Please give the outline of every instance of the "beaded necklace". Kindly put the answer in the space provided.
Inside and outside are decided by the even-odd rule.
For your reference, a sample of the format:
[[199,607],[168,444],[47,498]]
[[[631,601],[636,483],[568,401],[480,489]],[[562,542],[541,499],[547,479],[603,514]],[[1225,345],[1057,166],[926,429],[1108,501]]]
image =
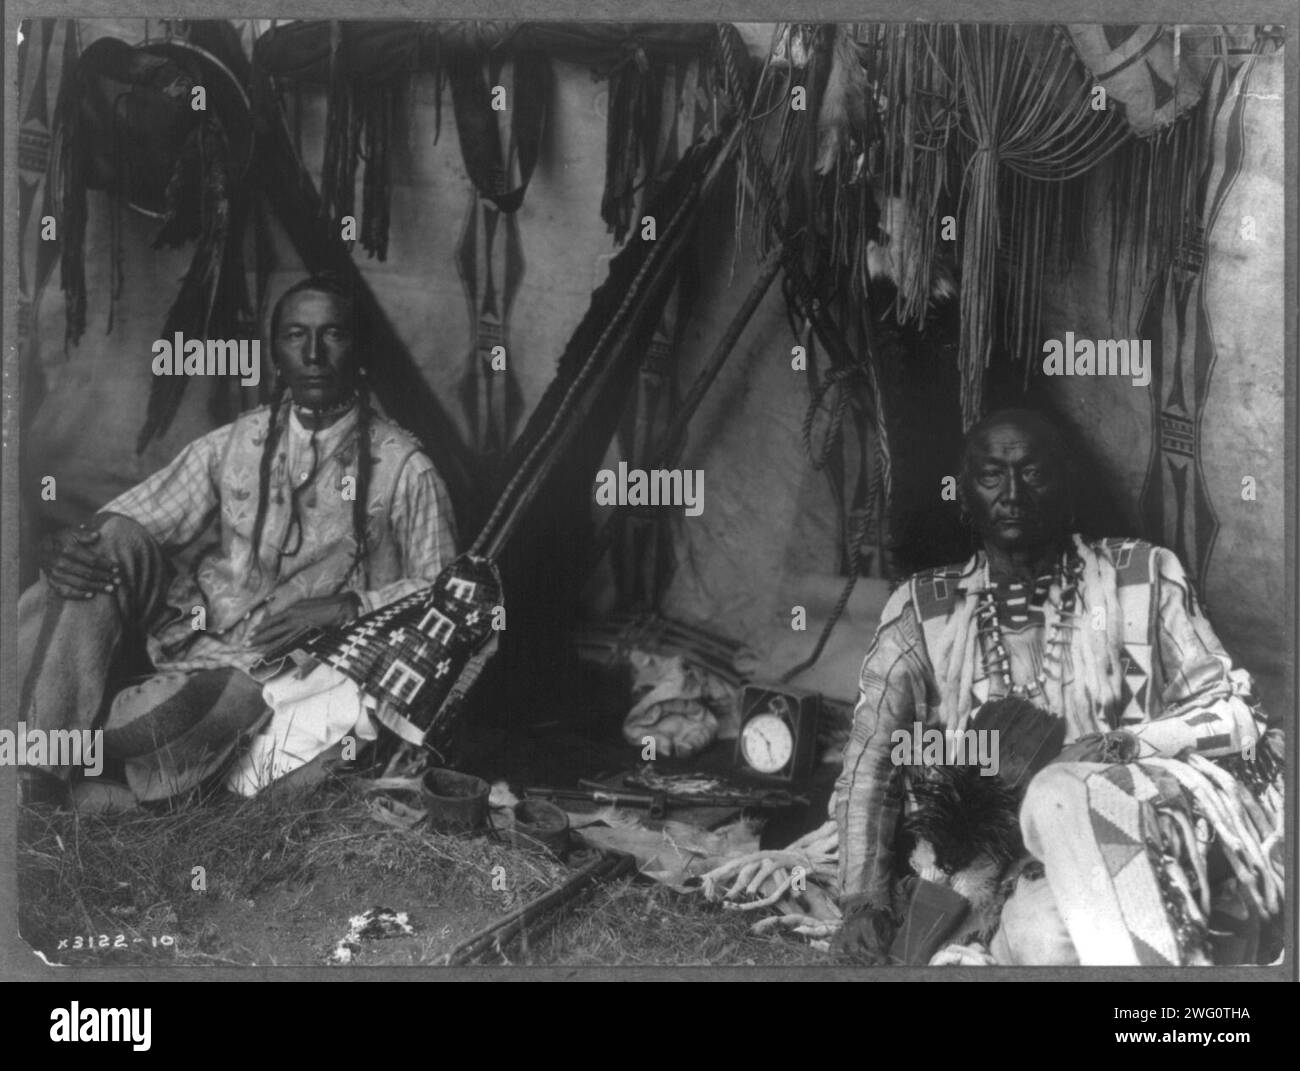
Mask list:
[[293,408],[303,422],[313,418],[317,420],[335,417],[346,412],[356,404],[357,398],[356,391],[352,391],[344,398],[332,406],[320,408],[313,408],[293,402]]
[[984,568],[984,584],[977,592],[976,619],[980,634],[985,674],[991,681],[995,674],[1001,677],[1005,694],[1014,697],[1028,698],[1036,693],[1046,696],[1044,688],[1049,677],[1056,678],[1060,675],[1061,654],[1068,641],[1067,632],[1075,627],[1073,620],[1077,597],[1077,582],[1083,562],[1071,562],[1064,555],[1056,572],[1062,586],[1058,615],[1050,626],[1041,668],[1031,684],[1019,685],[1015,683],[998,616],[996,596],[989,577],[987,561]]

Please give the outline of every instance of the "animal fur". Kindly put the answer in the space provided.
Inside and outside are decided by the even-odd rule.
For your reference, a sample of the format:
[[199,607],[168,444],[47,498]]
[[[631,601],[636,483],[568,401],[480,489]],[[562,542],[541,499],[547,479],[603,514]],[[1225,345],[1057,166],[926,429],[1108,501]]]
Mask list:
[[904,821],[904,832],[916,841],[908,862],[919,877],[951,888],[972,905],[968,920],[950,940],[958,944],[988,939],[995,930],[1009,889],[1003,877],[1010,866],[1025,854],[1018,821],[1018,794],[998,777],[983,777],[975,767],[933,767],[911,789],[916,808]]
[[1019,830],[1017,796],[999,777],[985,777],[975,766],[938,766],[928,771],[929,775],[912,786],[917,808],[907,819],[904,828],[920,842],[927,842],[933,853],[935,864],[946,875],[955,875],[970,868],[980,857],[987,856],[1005,866],[1023,851]]
[[[867,248],[868,271],[873,281],[889,280],[901,291],[906,289],[910,282],[921,270],[921,251],[915,239],[911,236],[912,222],[906,206],[900,197],[886,196],[880,189],[872,189],[881,210],[880,235],[878,240],[869,242]],[[959,291],[955,267],[947,253],[939,253],[931,266],[930,298],[933,303],[956,299]]]

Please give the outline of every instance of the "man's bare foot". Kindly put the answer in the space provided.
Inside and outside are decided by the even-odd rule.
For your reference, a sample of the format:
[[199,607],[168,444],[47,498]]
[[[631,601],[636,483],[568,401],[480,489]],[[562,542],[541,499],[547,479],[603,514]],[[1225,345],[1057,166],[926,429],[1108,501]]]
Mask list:
[[140,805],[131,790],[126,785],[100,778],[82,780],[72,787],[68,794],[68,802],[71,808],[83,814],[101,815],[121,813],[137,809]]

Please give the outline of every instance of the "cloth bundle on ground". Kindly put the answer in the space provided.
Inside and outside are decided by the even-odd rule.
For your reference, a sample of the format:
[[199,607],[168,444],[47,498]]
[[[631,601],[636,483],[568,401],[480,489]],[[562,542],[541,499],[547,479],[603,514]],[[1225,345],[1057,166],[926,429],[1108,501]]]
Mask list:
[[686,757],[696,754],[717,739],[734,740],[739,730],[734,701],[754,662],[754,653],[742,644],[659,615],[641,615],[622,613],[584,624],[572,634],[572,643],[579,656],[605,670],[630,671],[632,697],[636,700],[623,721],[623,737],[631,746],[643,747],[647,736],[654,739],[656,755]]
[[623,737],[630,745],[645,746],[647,737],[654,741],[656,755],[690,757],[707,747],[716,739],[734,739],[738,729],[734,707],[736,690],[708,672],[690,664],[681,656],[665,656],[633,651],[630,659],[634,673],[634,691],[641,696],[623,720]]

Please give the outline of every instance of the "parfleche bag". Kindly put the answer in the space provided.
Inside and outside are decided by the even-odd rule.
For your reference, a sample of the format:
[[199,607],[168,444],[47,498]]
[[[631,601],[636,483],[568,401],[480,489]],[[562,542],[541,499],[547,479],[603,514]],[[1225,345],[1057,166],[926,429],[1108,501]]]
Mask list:
[[375,704],[374,715],[377,721],[404,741],[418,746],[424,744],[436,720],[451,723],[492,651],[494,616],[499,619],[504,612],[501,578],[493,560],[469,552],[460,556],[442,571],[431,586],[354,621],[347,629],[315,638],[303,647],[307,654],[329,664],[350,677]]

